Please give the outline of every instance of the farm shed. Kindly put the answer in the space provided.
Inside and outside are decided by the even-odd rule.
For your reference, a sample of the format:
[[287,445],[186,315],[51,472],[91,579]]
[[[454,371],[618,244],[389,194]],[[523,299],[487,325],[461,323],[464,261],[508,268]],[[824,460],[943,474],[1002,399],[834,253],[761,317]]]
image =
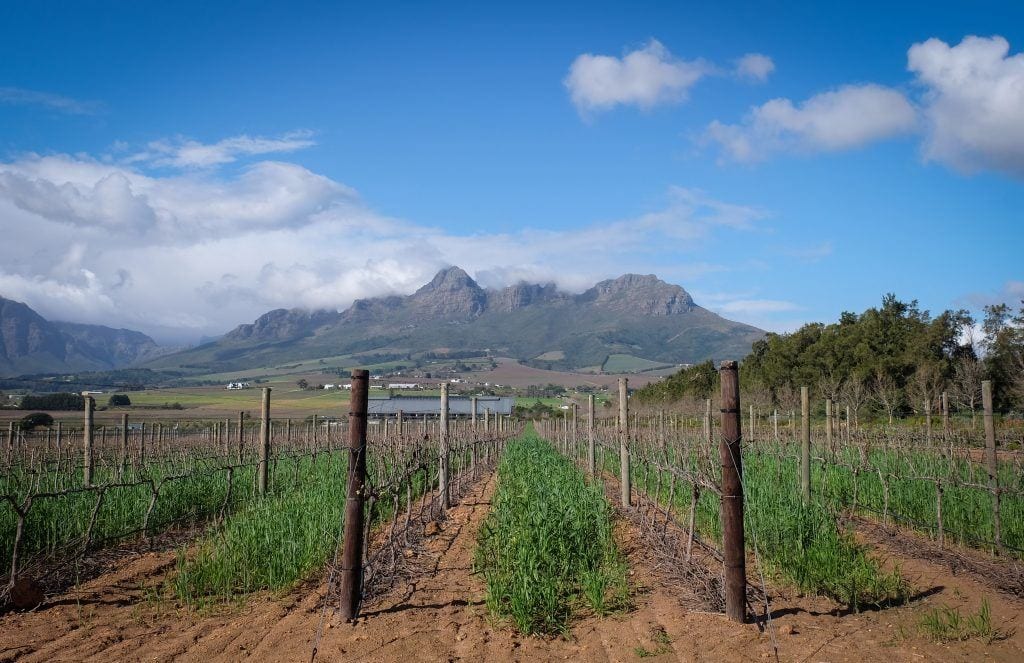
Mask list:
[[[440,396],[393,396],[389,398],[372,398],[368,400],[368,414],[372,417],[394,417],[400,411],[406,416],[438,416],[440,411]],[[477,401],[477,416],[482,417],[485,413],[505,415],[511,414],[514,401],[514,397],[486,396],[478,396]],[[464,396],[449,396],[449,414],[453,417],[470,417],[472,413],[472,397]]]

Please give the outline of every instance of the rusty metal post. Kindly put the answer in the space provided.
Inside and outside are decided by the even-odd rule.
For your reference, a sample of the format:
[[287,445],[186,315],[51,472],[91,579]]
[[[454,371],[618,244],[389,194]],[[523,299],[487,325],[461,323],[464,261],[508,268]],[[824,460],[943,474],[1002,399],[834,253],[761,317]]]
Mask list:
[[723,553],[725,569],[725,586],[726,614],[730,620],[741,623],[745,621],[745,592],[746,588],[742,477],[740,403],[737,361],[724,361],[720,367],[721,397],[721,422],[720,455],[722,474],[721,519],[723,531]]
[[83,484],[86,486],[92,486],[93,470],[93,423],[94,399],[89,394],[83,394],[84,406],[83,455]]
[[358,616],[362,591],[362,556],[364,544],[364,509],[366,470],[366,454],[368,389],[369,371],[364,369],[354,369],[351,374],[351,385],[349,424],[347,493],[345,511],[343,550],[341,569],[341,615],[343,620],[352,621]]
[[594,394],[588,395],[588,448],[588,474],[592,479],[596,474],[595,440],[594,429],[595,403]]
[[442,510],[450,509],[449,470],[449,444],[450,446],[448,421],[449,415],[449,408],[448,383],[444,381],[441,385],[440,406],[440,418],[439,423],[440,427],[439,462],[439,491]]
[[801,463],[800,467],[801,473],[801,492],[804,503],[808,504],[810,500],[810,428],[809,395],[807,386],[801,386],[801,412],[802,416],[801,439]]
[[267,487],[268,477],[268,470],[270,450],[270,401],[271,387],[264,387],[262,391],[261,417],[259,454],[258,469],[258,483],[257,488],[259,496],[265,495]]
[[984,416],[984,427],[986,443],[986,461],[990,490],[992,494],[993,524],[993,536],[996,554],[1002,553],[1000,501],[1000,494],[998,476],[998,462],[995,435],[992,392],[992,382],[986,379],[982,384],[982,396]]
[[627,508],[631,505],[630,460],[628,444],[629,438],[628,405],[628,379],[622,377],[618,379],[619,401],[619,437],[621,498],[622,506]]

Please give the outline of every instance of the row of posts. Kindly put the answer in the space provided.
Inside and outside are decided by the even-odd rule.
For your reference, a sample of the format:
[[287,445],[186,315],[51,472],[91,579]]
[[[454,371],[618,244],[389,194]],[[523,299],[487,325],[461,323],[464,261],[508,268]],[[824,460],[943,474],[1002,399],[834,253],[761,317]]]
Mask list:
[[[352,621],[358,616],[361,600],[363,575],[362,556],[365,532],[364,509],[366,485],[367,426],[369,371],[355,368],[351,375],[351,389],[349,419],[348,464],[344,530],[343,534],[340,587],[341,599],[340,613],[343,620]],[[451,443],[450,420],[449,383],[441,383],[439,422],[438,477],[438,490],[441,507],[445,511],[451,507],[450,470],[450,447]],[[477,400],[473,397],[471,420],[474,429],[477,422]],[[500,415],[495,414],[494,430],[497,434],[502,428]],[[484,431],[489,430],[490,411],[484,411]],[[475,467],[477,453],[474,446],[472,461]],[[399,412],[398,423],[400,433],[402,417]]]
[[[719,447],[722,476],[720,512],[723,532],[723,558],[725,570],[725,591],[726,613],[729,619],[741,623],[745,621],[746,583],[741,450],[742,442],[740,400],[737,361],[724,361],[720,368],[721,400],[721,433]],[[619,444],[621,505],[627,510],[631,505],[631,485],[629,439],[628,378],[618,378],[618,438]],[[594,402],[592,394],[588,399],[588,471],[591,476],[595,475],[594,445]],[[710,400],[708,400],[705,418],[706,439],[711,439],[711,417]]]
[[[260,428],[258,442],[257,493],[264,496],[267,488],[270,451],[270,401],[271,387],[263,387],[262,394]],[[91,395],[83,393],[84,401],[83,461],[83,484],[90,487],[93,483],[94,467],[94,419],[95,401]],[[128,439],[128,416],[126,412],[122,415],[121,430],[121,462],[124,463],[127,457]],[[240,463],[244,442],[244,413],[240,413],[238,431],[238,459]]]

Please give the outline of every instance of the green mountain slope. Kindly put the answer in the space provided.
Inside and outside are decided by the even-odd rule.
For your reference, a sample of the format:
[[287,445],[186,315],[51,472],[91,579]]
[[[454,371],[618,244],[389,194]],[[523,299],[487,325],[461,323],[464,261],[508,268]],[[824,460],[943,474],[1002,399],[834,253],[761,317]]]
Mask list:
[[500,290],[485,290],[457,266],[443,270],[413,295],[359,300],[344,312],[277,309],[209,344],[163,357],[146,365],[155,368],[181,368],[197,372],[217,372],[280,364],[298,360],[369,352],[400,357],[430,352],[472,353],[514,357],[544,368],[566,370],[602,365],[610,355],[626,355],[664,364],[692,363],[708,359],[741,358],[750,352],[751,344],[765,335],[762,330],[723,318],[695,304],[686,291],[649,275],[627,275],[600,283],[580,295],[567,294],[550,285],[520,284]]

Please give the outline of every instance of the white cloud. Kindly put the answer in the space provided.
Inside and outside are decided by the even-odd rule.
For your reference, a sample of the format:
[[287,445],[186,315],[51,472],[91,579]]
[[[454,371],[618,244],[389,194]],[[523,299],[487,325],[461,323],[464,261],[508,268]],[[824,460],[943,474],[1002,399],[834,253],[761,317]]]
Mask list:
[[736,75],[740,77],[750,79],[759,82],[764,82],[775,69],[775,65],[772,59],[768,56],[758,53],[748,53],[737,60],[735,70]]
[[969,36],[953,47],[936,38],[912,45],[908,52],[908,68],[924,88],[924,115],[928,127],[923,151],[926,158],[944,163],[966,173],[989,168],[1024,178],[1024,52],[1009,56],[1009,42],[999,35],[989,38]]
[[292,152],[315,145],[310,131],[293,131],[276,138],[256,137],[243,135],[227,138],[212,144],[206,144],[180,137],[173,140],[162,140],[149,143],[146,150],[130,156],[128,162],[148,162],[156,166],[164,166],[176,168],[206,168],[236,161],[239,157],[257,155]]
[[677,59],[657,40],[652,39],[642,48],[627,53],[621,58],[604,55],[582,54],[575,59],[564,82],[579,112],[608,110],[618,105],[635,105],[646,109],[662,103],[678,102],[684,100],[690,87],[711,71],[711,67],[701,60],[689,61]]
[[37,106],[68,114],[79,115],[86,115],[98,113],[102,106],[98,102],[77,100],[72,98],[52,93],[13,87],[0,87],[0,103],[10,105]]
[[895,89],[873,84],[845,86],[815,95],[797,105],[785,98],[774,99],[752,109],[741,124],[731,125],[713,121],[705,131],[705,140],[719,144],[725,159],[748,162],[762,160],[777,152],[816,152],[845,150],[912,131],[916,123],[915,109],[903,94]]
[[685,279],[724,269],[709,263],[680,264],[679,256],[706,245],[718,235],[754,231],[767,214],[761,209],[721,202],[693,189],[670,188],[661,207],[635,217],[559,231],[525,227],[517,232],[461,235],[384,216],[367,207],[351,188],[295,164],[261,161],[229,175],[212,170],[189,171],[185,174],[147,174],[129,165],[70,155],[25,155],[0,167],[0,294],[26,302],[46,317],[140,329],[171,341],[220,333],[276,307],[345,308],[356,298],[414,291],[443,266],[456,263],[494,287],[520,280],[553,281],[574,292],[627,271],[666,273]]
[[225,180],[209,174],[162,177],[146,175],[123,165],[106,163],[83,157],[29,155],[15,162],[0,165],[0,198],[25,211],[53,221],[84,228],[118,228],[122,232],[136,235],[136,241],[166,244],[276,227],[301,225],[313,222],[316,214],[330,205],[358,204],[357,196],[351,189],[295,164],[264,161],[249,166],[233,179]]

